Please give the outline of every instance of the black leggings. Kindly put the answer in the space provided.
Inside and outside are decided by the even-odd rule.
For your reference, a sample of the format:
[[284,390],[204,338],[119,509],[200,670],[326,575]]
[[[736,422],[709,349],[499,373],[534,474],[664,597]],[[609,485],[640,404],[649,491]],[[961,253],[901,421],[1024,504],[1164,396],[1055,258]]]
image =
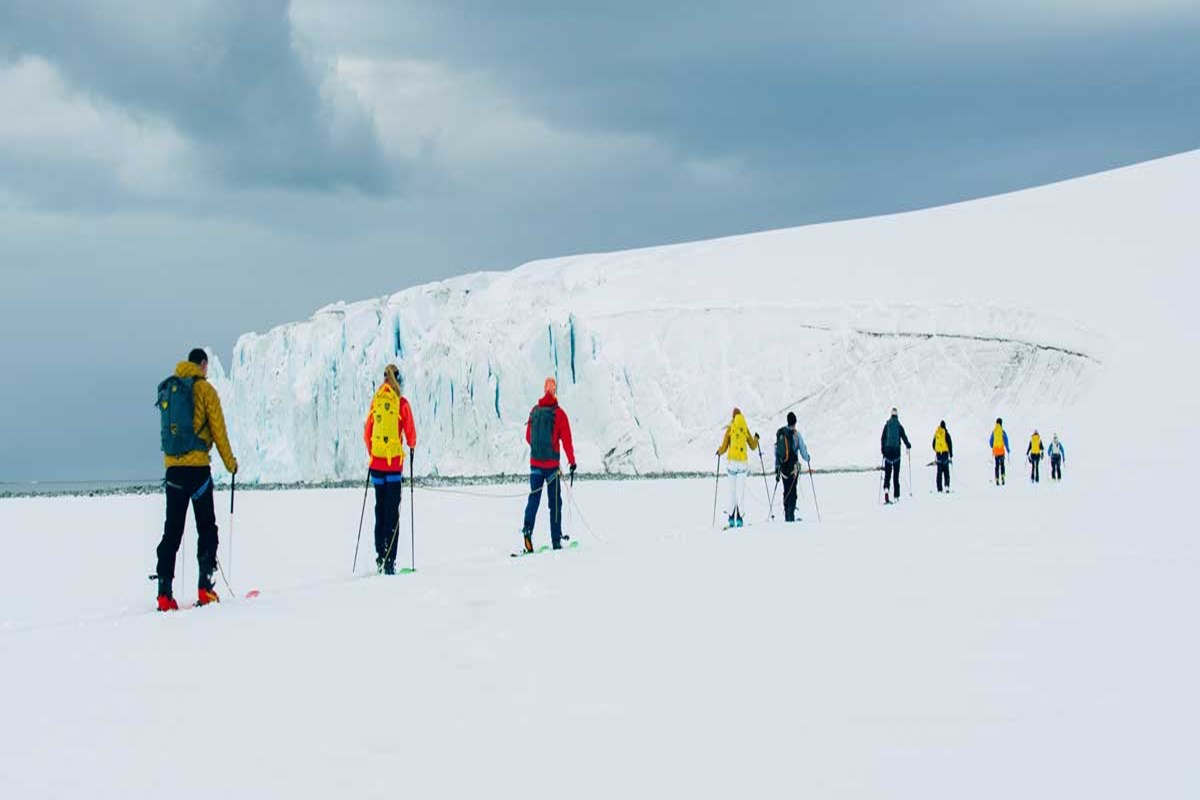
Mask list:
[[1040,462],[1042,458],[1042,454],[1033,454],[1030,456],[1031,468],[1031,480],[1034,482],[1040,482]]
[[1057,458],[1051,455],[1051,460],[1052,480],[1062,480],[1061,462],[1061,458]]
[[1005,455],[997,455],[995,458],[995,477],[998,482],[1005,475]]
[[399,515],[403,491],[402,473],[393,473],[371,470],[370,475],[375,492],[375,545],[378,561],[394,563],[396,559]]

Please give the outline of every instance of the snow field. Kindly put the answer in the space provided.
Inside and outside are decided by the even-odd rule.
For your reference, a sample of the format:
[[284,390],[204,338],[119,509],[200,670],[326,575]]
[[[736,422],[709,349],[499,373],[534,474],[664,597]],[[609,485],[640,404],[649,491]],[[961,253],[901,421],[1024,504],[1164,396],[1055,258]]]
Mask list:
[[[877,507],[878,475],[816,476],[824,522],[815,523],[806,477],[799,525],[767,524],[761,477],[749,481],[750,527],[729,534],[710,529],[713,481],[577,482],[568,529],[583,542],[578,550],[514,560],[522,502],[517,486],[472,487],[469,494],[417,490],[417,575],[349,578],[361,491],[246,492],[238,495],[233,584],[263,590],[260,598],[172,615],[152,614],[153,585],[144,580],[161,523],[162,498],[37,499],[0,502],[0,530],[30,564],[54,563],[64,540],[38,531],[70,531],[74,556],[51,592],[44,573],[9,562],[3,570],[9,605],[0,634],[6,679],[0,689],[8,723],[0,734],[0,790],[7,796],[295,797],[493,794],[541,797],[631,794],[999,797],[1075,794],[1185,796],[1196,788],[1183,753],[1198,653],[1183,631],[1195,602],[1196,546],[1176,530],[1150,528],[1133,537],[1098,501],[1108,484],[1081,467],[1060,485],[989,487],[986,476],[960,469],[952,497],[930,496],[932,470],[916,495],[893,508]],[[223,560],[228,563],[227,495],[218,495]],[[368,529],[359,570],[372,560]],[[543,509],[535,539],[549,540]]]

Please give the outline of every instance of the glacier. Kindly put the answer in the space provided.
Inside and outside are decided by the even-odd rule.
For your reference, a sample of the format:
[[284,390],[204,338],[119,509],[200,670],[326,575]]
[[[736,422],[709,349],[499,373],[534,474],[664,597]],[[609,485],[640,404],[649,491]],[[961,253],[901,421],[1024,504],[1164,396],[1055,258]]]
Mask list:
[[916,444],[944,418],[953,432],[969,424],[972,438],[981,439],[998,408],[1011,418],[1049,421],[1084,398],[1101,363],[1096,340],[1086,330],[1034,312],[969,305],[845,304],[788,303],[782,298],[719,303],[720,281],[679,292],[644,279],[646,272],[596,256],[530,264],[508,273],[480,273],[417,287],[375,300],[326,306],[308,320],[239,338],[227,376],[218,365],[213,380],[225,399],[243,481],[295,483],[361,479],[366,469],[361,427],[384,364],[397,362],[418,424],[417,468],[422,475],[471,476],[518,473],[527,466],[524,424],[546,375],[557,377],[561,404],[570,414],[580,468],[589,472],[639,475],[710,470],[723,428],[735,404],[758,430],[769,436],[789,410],[796,411],[818,468],[862,468],[877,464],[877,431],[894,404]]

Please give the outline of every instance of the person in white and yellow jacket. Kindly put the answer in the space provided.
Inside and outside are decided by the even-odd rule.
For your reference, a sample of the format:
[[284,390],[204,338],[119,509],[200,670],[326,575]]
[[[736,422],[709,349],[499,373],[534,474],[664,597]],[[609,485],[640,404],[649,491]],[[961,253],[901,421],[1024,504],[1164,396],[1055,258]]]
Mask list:
[[743,527],[743,518],[742,513],[745,494],[746,480],[750,472],[748,452],[759,448],[759,435],[750,433],[747,423],[739,408],[734,407],[730,424],[726,428],[722,442],[716,453],[717,456],[727,455],[726,469],[729,478],[728,527]]

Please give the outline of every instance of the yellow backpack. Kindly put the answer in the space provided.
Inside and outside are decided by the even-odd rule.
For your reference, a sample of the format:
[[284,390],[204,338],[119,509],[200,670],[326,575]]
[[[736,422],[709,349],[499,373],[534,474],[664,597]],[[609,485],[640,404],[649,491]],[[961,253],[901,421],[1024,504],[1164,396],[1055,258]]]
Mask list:
[[1034,455],[1041,455],[1042,451],[1042,442],[1039,434],[1034,434],[1031,438],[1031,453]]
[[400,403],[400,399],[391,387],[385,384],[377,391],[372,404],[373,423],[371,442],[371,453],[373,457],[387,459],[389,463],[396,457],[403,458],[404,450],[401,435],[402,425]]
[[936,453],[947,453],[949,449],[946,440],[946,429],[940,427],[936,430],[935,435],[934,448]]

